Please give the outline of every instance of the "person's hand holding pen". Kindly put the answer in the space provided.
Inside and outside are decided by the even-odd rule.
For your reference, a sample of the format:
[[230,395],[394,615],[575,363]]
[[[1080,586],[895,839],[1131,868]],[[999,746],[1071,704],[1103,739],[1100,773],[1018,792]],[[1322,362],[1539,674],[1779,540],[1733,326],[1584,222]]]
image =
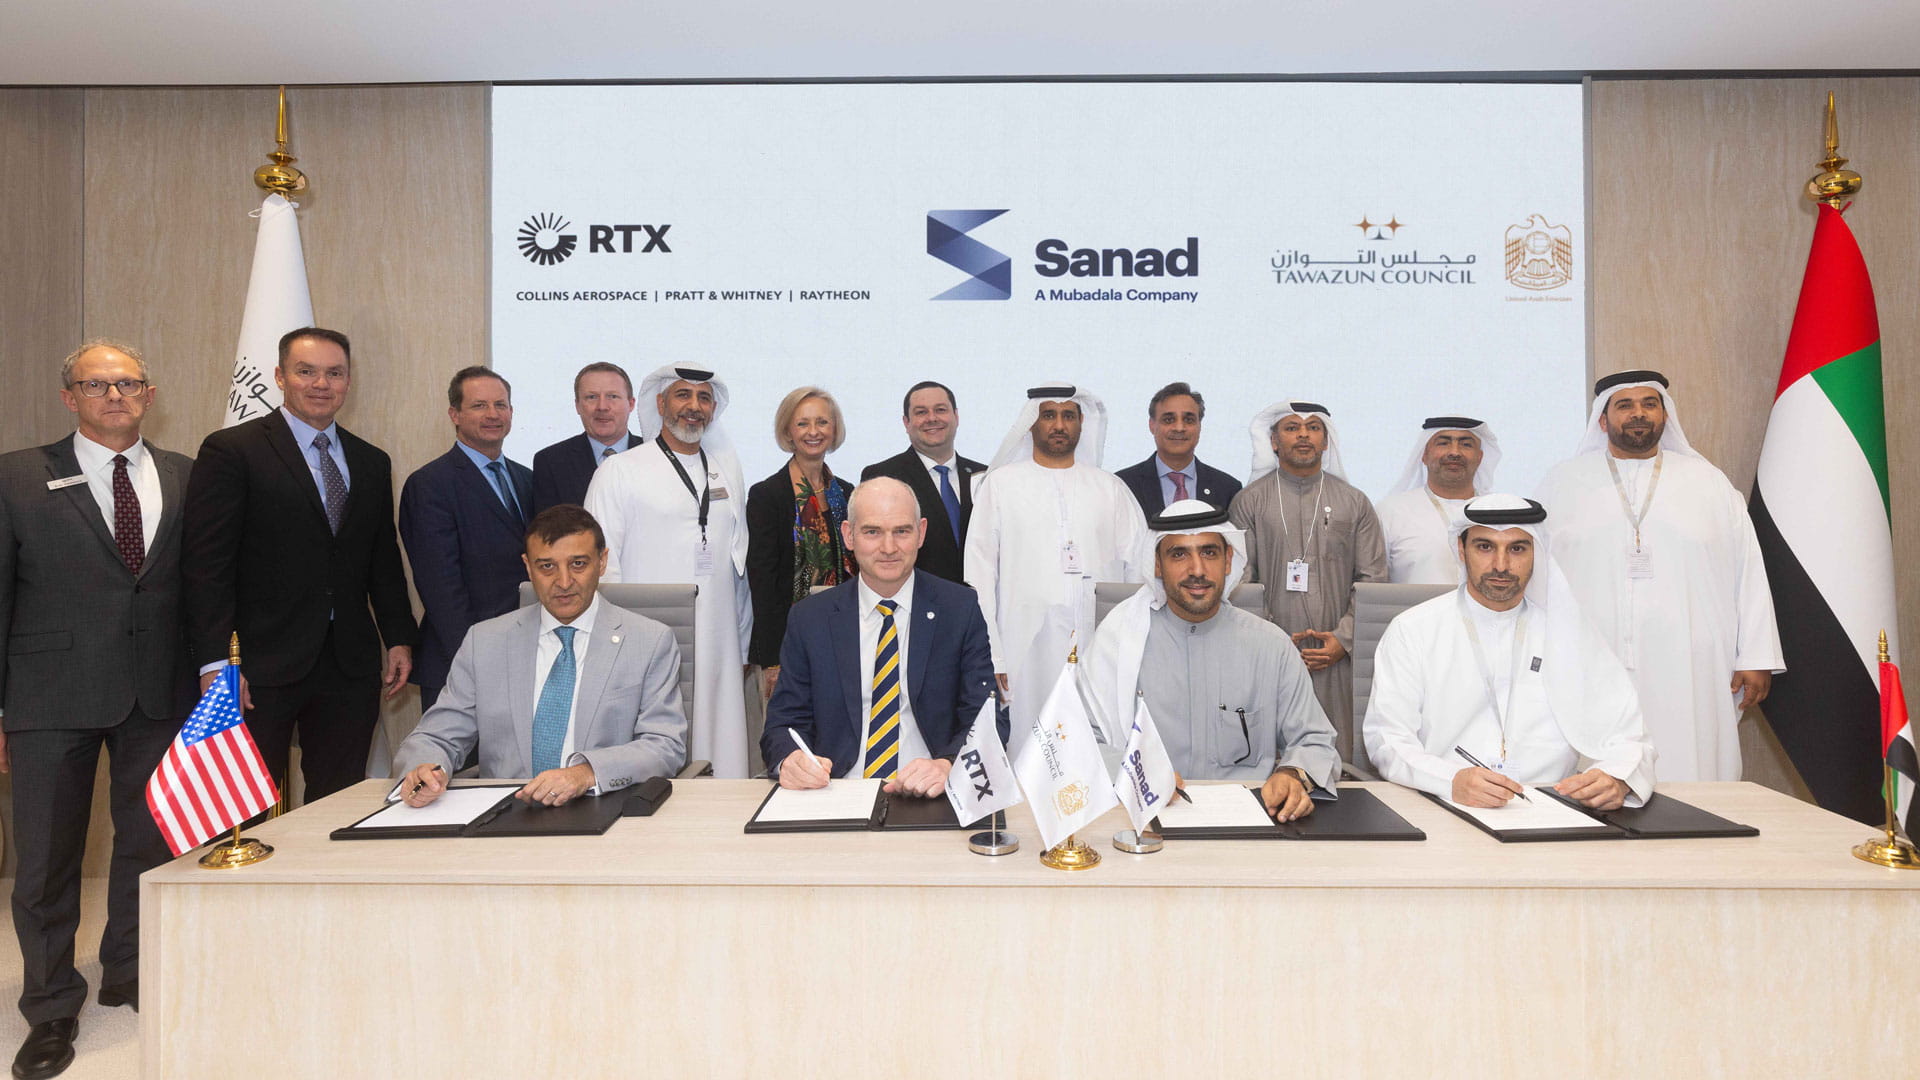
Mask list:
[[407,806],[424,807],[436,800],[448,788],[444,768],[438,764],[426,764],[414,767],[401,781],[402,799]]
[[815,789],[827,787],[831,779],[831,760],[816,757],[797,732],[789,729],[788,733],[796,747],[779,765],[778,778],[780,786],[789,789]]
[[1487,767],[1463,748],[1456,746],[1455,751],[1460,757],[1470,763],[1470,767],[1456,772],[1452,784],[1452,800],[1464,806],[1483,808],[1497,808],[1505,805],[1515,796],[1530,802],[1523,786],[1501,773]]

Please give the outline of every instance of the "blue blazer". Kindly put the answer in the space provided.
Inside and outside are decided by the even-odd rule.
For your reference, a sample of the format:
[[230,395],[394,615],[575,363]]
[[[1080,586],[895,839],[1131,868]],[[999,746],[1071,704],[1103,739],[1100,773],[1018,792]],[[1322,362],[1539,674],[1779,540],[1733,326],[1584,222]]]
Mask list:
[[[402,491],[398,512],[399,531],[412,568],[414,584],[425,612],[410,682],[427,688],[444,687],[451,661],[472,625],[517,609],[519,584],[528,579],[522,560],[525,529],[499,497],[490,481],[458,445],[409,475]],[[525,466],[506,460],[508,476],[518,502],[530,521],[533,475]]]
[[[1146,518],[1150,521],[1164,510],[1165,504],[1155,455],[1146,460],[1118,471],[1116,475],[1124,482],[1141,506]],[[1190,491],[1190,495],[1222,510],[1227,509],[1233,497],[1241,490],[1242,483],[1230,475],[1195,459],[1195,468],[1198,478],[1199,491]]]
[[[833,777],[845,777],[859,766],[866,721],[861,714],[862,681],[871,666],[862,660],[859,636],[858,579],[803,600],[791,608],[781,651],[780,676],[769,704],[760,748],[771,772],[797,747],[789,732],[797,731],[815,754],[831,760]],[[916,569],[906,665],[906,695],[931,756],[951,759],[964,743],[973,720],[995,686],[986,625],[973,589]],[[1003,710],[997,722],[1003,742],[1008,734],[1008,718]]]
[[[541,449],[535,455],[532,463],[533,493],[529,517],[555,505],[566,504],[581,505],[598,465],[599,448],[583,432]],[[644,443],[643,436],[629,434],[626,450]]]

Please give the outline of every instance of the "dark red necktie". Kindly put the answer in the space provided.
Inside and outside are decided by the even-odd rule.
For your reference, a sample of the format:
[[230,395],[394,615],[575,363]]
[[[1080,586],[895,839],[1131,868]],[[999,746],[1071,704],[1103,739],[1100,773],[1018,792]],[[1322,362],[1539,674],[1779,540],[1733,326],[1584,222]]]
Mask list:
[[114,531],[117,547],[129,570],[137,574],[144,562],[145,552],[141,506],[128,474],[128,463],[125,456],[117,454],[113,457],[114,468],[112,487],[114,499]]

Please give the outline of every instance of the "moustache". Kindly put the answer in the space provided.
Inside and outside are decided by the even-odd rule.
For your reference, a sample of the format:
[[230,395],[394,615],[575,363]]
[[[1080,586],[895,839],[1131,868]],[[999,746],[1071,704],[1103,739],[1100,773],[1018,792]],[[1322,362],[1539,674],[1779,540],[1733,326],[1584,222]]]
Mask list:
[[1193,576],[1182,580],[1179,584],[1181,588],[1186,588],[1200,586],[1206,586],[1211,587],[1214,583],[1209,579],[1197,576]]

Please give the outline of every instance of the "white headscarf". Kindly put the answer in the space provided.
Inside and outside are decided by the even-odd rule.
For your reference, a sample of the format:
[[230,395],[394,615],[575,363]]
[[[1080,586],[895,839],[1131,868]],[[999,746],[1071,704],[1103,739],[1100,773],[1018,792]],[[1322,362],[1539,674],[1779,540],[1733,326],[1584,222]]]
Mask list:
[[1326,429],[1326,447],[1321,464],[1323,469],[1342,479],[1346,479],[1339,452],[1335,427],[1325,406],[1310,401],[1283,399],[1255,414],[1249,429],[1252,449],[1252,466],[1248,486],[1278,468],[1278,459],[1271,446],[1272,428],[1286,416],[1319,417]]
[[1075,463],[1100,468],[1102,460],[1107,419],[1105,405],[1089,392],[1067,383],[1048,383],[1028,390],[1028,399],[990,464],[990,469],[1018,461],[1031,461],[1033,453],[1032,426],[1037,419],[1041,404],[1046,401],[1072,401],[1080,407],[1082,418],[1081,438],[1075,450]]
[[1469,432],[1479,439],[1483,453],[1482,461],[1474,477],[1474,490],[1478,492],[1490,490],[1501,455],[1497,437],[1485,421],[1456,415],[1427,418],[1423,423],[1418,440],[1398,481],[1388,494],[1395,494],[1424,487],[1429,479],[1424,459],[1428,444],[1436,431],[1457,430]]
[[[1150,572],[1145,583],[1131,596],[1114,607],[1096,629],[1090,647],[1082,652],[1082,668],[1103,736],[1110,745],[1124,745],[1134,716],[1133,703],[1152,613],[1167,603],[1165,584]],[[1219,533],[1231,548],[1230,567],[1222,591],[1223,605],[1246,572],[1250,559],[1244,531],[1230,525],[1224,512],[1201,500],[1190,499],[1175,502],[1150,521],[1135,565],[1154,566],[1159,542],[1168,537]]]
[[[1617,708],[1593,707],[1598,697],[1634,696],[1633,683],[1611,649],[1585,617],[1565,575],[1552,556],[1551,531],[1546,522],[1551,513],[1538,502],[1508,494],[1487,494],[1471,499],[1453,525],[1456,541],[1476,525],[1498,530],[1518,528],[1528,533],[1534,540],[1534,568],[1526,588],[1526,601],[1537,618],[1545,618],[1541,675],[1556,722],[1572,747],[1590,760],[1600,758],[1613,733],[1588,724],[1588,717],[1617,715]],[[1464,580],[1455,596],[1463,614],[1478,601],[1468,594],[1470,587]],[[1650,775],[1654,750],[1641,730]],[[1490,663],[1501,663],[1501,658],[1488,657]]]
[[1682,428],[1675,404],[1667,388],[1668,380],[1658,372],[1641,370],[1623,372],[1597,380],[1586,429],[1575,455],[1604,451],[1609,444],[1608,436],[1600,426],[1600,420],[1610,398],[1622,390],[1634,388],[1657,388],[1666,410],[1666,421],[1659,444],[1661,451],[1700,456],[1691,446]]
[[728,388],[711,371],[687,365],[667,364],[646,375],[637,389],[635,417],[642,434],[650,441],[658,441],[664,424],[657,405],[657,397],[677,381],[709,384],[714,398],[713,415],[700,440],[701,449],[705,451],[710,464],[718,469],[727,487],[728,498],[737,500],[742,522],[734,531],[731,555],[737,573],[744,574],[747,543],[747,530],[744,524],[745,483],[737,455],[720,422],[729,400]]

